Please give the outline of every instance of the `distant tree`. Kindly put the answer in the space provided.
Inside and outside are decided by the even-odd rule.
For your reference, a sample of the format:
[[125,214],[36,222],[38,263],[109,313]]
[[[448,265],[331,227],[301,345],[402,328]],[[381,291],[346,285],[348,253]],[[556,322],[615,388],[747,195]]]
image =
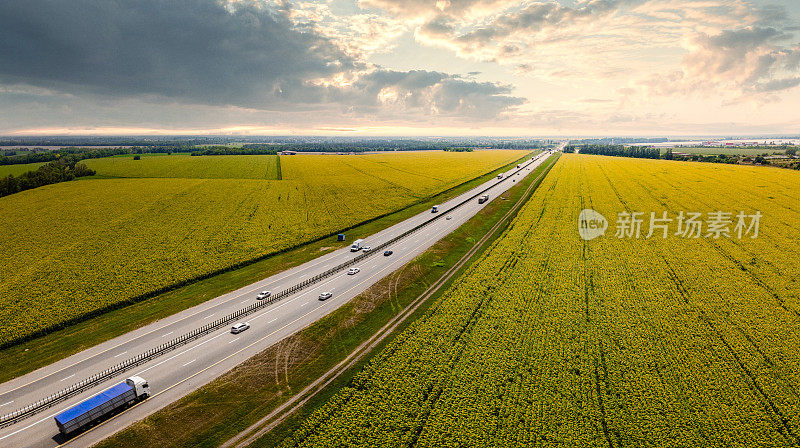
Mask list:
[[133,160],[140,160],[141,158],[141,156],[137,154],[138,155],[134,155]]

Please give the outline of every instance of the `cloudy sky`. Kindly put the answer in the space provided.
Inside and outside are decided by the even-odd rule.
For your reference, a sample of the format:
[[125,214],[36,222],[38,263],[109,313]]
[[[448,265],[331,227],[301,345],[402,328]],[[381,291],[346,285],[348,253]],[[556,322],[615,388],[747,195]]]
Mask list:
[[0,134],[204,134],[467,135],[664,135],[800,133],[800,1],[794,0],[287,0],[7,0],[0,3]]

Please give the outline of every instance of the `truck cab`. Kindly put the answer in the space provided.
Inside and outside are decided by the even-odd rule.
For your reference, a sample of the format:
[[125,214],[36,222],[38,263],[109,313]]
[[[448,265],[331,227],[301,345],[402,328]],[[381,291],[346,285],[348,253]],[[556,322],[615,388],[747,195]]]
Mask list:
[[142,378],[138,376],[133,376],[126,379],[126,383],[130,386],[134,388],[137,398],[142,399],[148,398],[150,394],[149,384]]
[[362,248],[363,239],[356,239],[351,246],[350,251],[353,252],[357,252],[361,250]]
[[433,213],[437,213],[439,211],[438,208],[439,206],[438,205],[434,205],[432,208],[431,212]]

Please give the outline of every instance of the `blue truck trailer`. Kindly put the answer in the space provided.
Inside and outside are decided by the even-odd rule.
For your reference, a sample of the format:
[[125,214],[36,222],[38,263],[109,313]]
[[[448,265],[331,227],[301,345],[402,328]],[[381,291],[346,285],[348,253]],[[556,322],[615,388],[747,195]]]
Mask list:
[[64,436],[68,437],[114,413],[138,401],[145,399],[149,396],[149,385],[143,378],[136,376],[127,379],[122,383],[118,384],[109,389],[94,396],[59,414],[54,417],[59,430]]

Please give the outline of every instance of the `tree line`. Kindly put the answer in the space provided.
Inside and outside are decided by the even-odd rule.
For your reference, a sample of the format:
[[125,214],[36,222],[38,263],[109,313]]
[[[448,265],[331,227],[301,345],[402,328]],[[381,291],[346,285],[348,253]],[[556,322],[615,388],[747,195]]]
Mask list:
[[201,147],[201,148],[191,152],[191,156],[223,155],[276,155],[278,152],[274,145],[245,145],[241,147],[219,146],[215,146]]
[[54,150],[42,149],[35,149],[29,153],[8,155],[0,155],[0,165],[25,164],[47,162],[53,161],[67,156],[80,160],[85,159],[109,157],[110,156],[130,153],[130,148],[82,148],[73,147]]
[[44,165],[33,171],[29,171],[18,176],[9,175],[0,179],[0,197],[35,188],[45,185],[68,181],[81,177],[94,175],[95,171],[90,169],[84,164],[79,162],[81,159],[73,155],[67,155]]
[[656,148],[648,147],[628,147],[621,145],[583,144],[578,146],[569,145],[564,148],[564,152],[572,153],[577,150],[582,154],[588,154],[625,157],[640,158],[657,159],[662,158],[660,150]]

